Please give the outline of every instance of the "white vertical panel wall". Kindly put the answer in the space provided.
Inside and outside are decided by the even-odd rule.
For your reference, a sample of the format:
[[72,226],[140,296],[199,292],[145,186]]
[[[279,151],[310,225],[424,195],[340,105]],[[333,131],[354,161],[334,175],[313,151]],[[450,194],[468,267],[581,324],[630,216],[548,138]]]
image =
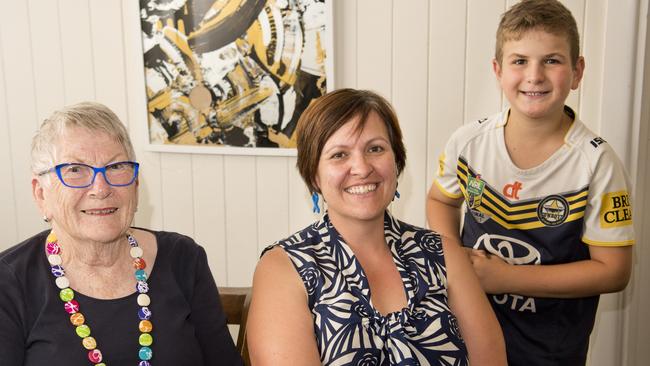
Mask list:
[[[295,168],[296,157],[230,156],[149,152],[145,147],[147,129],[142,52],[139,29],[139,10],[137,1],[67,0],[0,0],[2,16],[0,23],[0,161],[5,173],[0,175],[0,230],[4,233],[1,250],[45,228],[31,200],[29,149],[31,137],[41,120],[58,107],[83,100],[95,100],[109,105],[129,128],[142,169],[139,206],[135,224],[154,229],[177,231],[192,236],[206,248],[215,278],[220,285],[249,285],[258,255],[264,247],[317,219],[310,211],[310,198]],[[425,225],[424,198],[435,170],[437,155],[452,131],[469,120],[492,114],[505,104],[491,70],[495,31],[500,15],[515,0],[411,0],[334,0],[334,34],[335,86],[373,89],[393,102],[402,125],[409,158],[399,186],[402,198],[391,206],[398,216],[417,225]],[[638,106],[630,100],[641,100],[634,86],[640,80],[636,43],[620,41],[644,38],[648,28],[638,26],[649,0],[599,1],[563,0],[578,20],[587,67],[582,88],[568,99],[588,125],[602,134],[617,150],[627,164],[648,161],[648,149],[636,151],[643,141],[647,142],[648,128],[640,128]],[[598,325],[592,338],[591,365],[618,365],[623,358],[647,364],[647,351],[634,346],[649,324],[634,324],[634,317],[650,300],[629,289],[623,302],[620,296],[605,297]],[[634,269],[638,275],[648,264],[648,255],[638,251]],[[641,169],[637,185],[650,180],[648,169]],[[636,212],[643,214],[643,205],[639,201]]]

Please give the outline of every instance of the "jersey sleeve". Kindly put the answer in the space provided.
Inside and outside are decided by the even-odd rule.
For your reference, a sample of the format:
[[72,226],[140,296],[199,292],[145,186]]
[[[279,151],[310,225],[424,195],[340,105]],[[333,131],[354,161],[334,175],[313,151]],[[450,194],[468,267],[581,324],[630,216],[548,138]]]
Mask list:
[[634,244],[633,216],[630,180],[621,162],[609,145],[602,145],[603,152],[598,156],[590,184],[587,206],[585,210],[585,216],[582,241],[590,245],[603,246],[626,246]]
[[433,182],[444,195],[453,199],[457,199],[463,197],[457,178],[457,168],[459,153],[459,131],[456,131],[449,139],[444,149],[440,154],[438,158],[438,166],[436,175]]

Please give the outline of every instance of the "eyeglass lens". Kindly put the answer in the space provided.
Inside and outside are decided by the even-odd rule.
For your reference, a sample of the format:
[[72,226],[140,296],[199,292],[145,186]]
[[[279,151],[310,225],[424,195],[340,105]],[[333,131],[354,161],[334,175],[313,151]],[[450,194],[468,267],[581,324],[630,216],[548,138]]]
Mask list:
[[[90,166],[82,164],[70,164],[60,167],[60,176],[65,184],[74,187],[82,187],[91,185],[96,171]],[[128,185],[135,179],[135,165],[130,162],[120,162],[118,163],[110,164],[105,167],[105,178],[110,185]]]

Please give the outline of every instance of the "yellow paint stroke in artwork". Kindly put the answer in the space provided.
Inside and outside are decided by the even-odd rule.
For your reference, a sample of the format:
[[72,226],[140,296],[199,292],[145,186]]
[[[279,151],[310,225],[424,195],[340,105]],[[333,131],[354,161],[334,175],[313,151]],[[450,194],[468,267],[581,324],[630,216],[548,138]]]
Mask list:
[[[282,24],[275,24],[276,19],[272,15],[267,13],[267,18],[269,27],[269,31],[275,39],[270,40],[275,55],[282,56],[276,61],[269,57],[269,47],[265,44],[262,26],[258,18],[249,28],[246,34],[246,38],[253,46],[255,53],[260,60],[270,72],[284,83],[288,85],[294,85],[296,81],[297,77],[295,70],[291,70],[291,68],[285,60],[290,59],[295,51],[295,46],[293,50],[279,49],[278,40],[279,37],[278,32],[284,32]],[[286,41],[287,34],[284,35]]]
[[326,56],[326,52],[322,44],[322,40],[321,35],[320,33],[317,33],[316,41],[317,53],[317,63],[322,66],[324,70],[324,65]]
[[184,21],[181,19],[180,18],[177,22],[177,26],[178,32],[182,34],[186,34],[185,29]]
[[156,110],[161,110],[165,108],[171,104],[172,100],[171,91],[166,89],[153,97],[152,97],[148,103],[148,111],[153,112]]
[[297,145],[297,135],[294,129],[294,132],[290,138],[286,135],[280,132],[275,131],[271,128],[268,128],[268,136],[269,140],[275,143],[280,147],[285,148],[295,148]]
[[196,59],[193,51],[190,47],[185,36],[176,29],[172,27],[164,27],[163,32],[164,36],[178,48],[183,54],[185,58],[190,65],[190,68],[195,79],[199,83],[203,82],[203,77],[201,69],[199,64]]
[[223,103],[220,104],[217,110],[217,121],[232,121],[244,112],[249,112],[253,111],[259,107],[259,104],[273,94],[273,89],[269,87],[259,87],[250,89],[237,96],[230,98]]

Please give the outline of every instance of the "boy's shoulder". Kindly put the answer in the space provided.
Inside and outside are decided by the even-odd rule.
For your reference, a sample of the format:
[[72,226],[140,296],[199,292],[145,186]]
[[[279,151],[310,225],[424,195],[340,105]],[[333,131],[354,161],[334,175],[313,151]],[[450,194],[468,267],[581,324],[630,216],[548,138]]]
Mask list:
[[566,137],[566,143],[570,145],[571,147],[579,149],[587,160],[589,160],[593,166],[603,159],[608,160],[614,160],[619,161],[617,155],[613,149],[604,138],[600,136],[591,130],[580,120],[576,118]]
[[455,131],[450,138],[450,140],[461,144],[469,142],[480,136],[492,133],[502,128],[505,124],[507,114],[507,110],[505,110],[488,116],[469,121]]

